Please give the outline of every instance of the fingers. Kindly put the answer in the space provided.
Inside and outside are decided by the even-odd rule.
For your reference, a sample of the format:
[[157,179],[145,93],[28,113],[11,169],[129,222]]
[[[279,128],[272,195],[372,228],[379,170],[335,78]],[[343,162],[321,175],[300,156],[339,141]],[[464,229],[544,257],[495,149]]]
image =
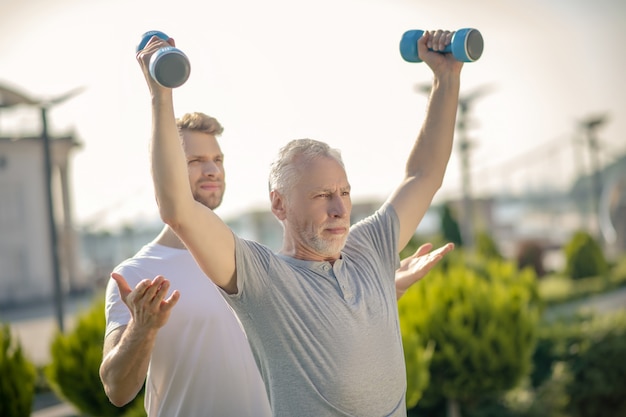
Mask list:
[[150,304],[157,307],[164,299],[170,287],[170,282],[161,275],[157,276],[153,280],[145,279],[139,282],[133,290],[132,290],[123,276],[117,273],[112,273],[111,276],[118,284],[122,298],[125,302],[127,301],[133,304],[144,303]]
[[158,307],[164,299],[168,291],[170,286],[170,282],[163,277],[164,276],[159,275],[152,280],[146,288],[142,298],[147,302],[151,304],[154,307]]
[[450,242],[434,251],[433,254],[433,255],[438,256],[442,256],[450,252],[455,248],[454,244]]
[[424,243],[426,244],[422,244],[416,251],[413,256],[414,257],[422,256],[426,254],[432,250],[433,245],[430,243]]
[[180,298],[180,291],[176,290],[172,292],[172,294],[163,302],[164,306],[164,309],[168,310],[174,307]]
[[427,47],[434,51],[440,51],[444,50],[447,45],[451,42],[452,36],[454,32],[446,30],[438,30],[434,31],[430,31],[428,32],[430,36],[427,39]]
[[121,274],[113,272],[110,277],[117,283],[120,293],[122,300],[125,300],[128,295],[132,291],[130,287],[125,279]]
[[444,255],[452,251],[455,247],[453,243],[448,243],[437,249],[431,252],[433,246],[430,242],[422,245],[416,250],[415,254],[410,257],[411,259],[410,265],[411,265],[417,268],[426,268],[430,269],[442,259]]
[[174,46],[174,42],[171,38],[167,41],[157,36],[152,36],[144,48],[138,52],[145,52],[151,54],[155,52],[159,49],[166,46]]
[[160,49],[167,46],[175,46],[174,40],[170,38],[169,40],[165,40],[155,35],[156,36],[152,36],[143,49],[139,50],[136,54],[136,58],[140,63],[145,72],[147,72],[150,60],[155,53]]
[[[124,303],[128,306],[134,321],[139,326],[145,328],[160,328],[167,322],[172,308],[176,305],[180,297],[180,292],[176,290],[169,295],[170,283],[164,276],[158,275],[153,280],[145,279],[139,282],[132,291],[123,298]],[[124,278],[119,274],[115,274],[115,279],[121,284],[125,291],[131,291]]]
[[[431,31],[425,31],[423,35],[418,42],[418,53],[421,59],[438,75],[452,71],[456,73],[460,71],[463,65],[463,61],[458,61],[450,51],[449,47],[455,32],[447,30],[433,30]],[[444,52],[447,48],[448,52]]]
[[400,269],[407,268],[411,264],[413,264],[421,258],[428,254],[432,250],[433,244],[428,242],[421,245],[417,249],[413,254],[402,259],[400,265]]

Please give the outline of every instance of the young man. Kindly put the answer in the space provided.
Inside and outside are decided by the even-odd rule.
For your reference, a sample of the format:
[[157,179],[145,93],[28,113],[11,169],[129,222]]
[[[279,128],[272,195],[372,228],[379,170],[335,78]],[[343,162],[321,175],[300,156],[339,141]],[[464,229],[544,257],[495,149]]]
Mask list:
[[273,414],[277,416],[406,416],[405,392],[406,379],[396,303],[394,272],[399,265],[398,252],[409,242],[442,182],[452,147],[462,65],[449,54],[439,54],[451,40],[451,31],[427,31],[418,42],[419,55],[435,74],[426,118],[408,158],[404,179],[376,213],[351,227],[349,223],[351,206],[350,187],[339,153],[324,143],[307,139],[292,141],[282,149],[270,172],[270,197],[272,211],[284,226],[283,248],[277,254],[258,243],[239,238],[206,206],[196,201],[187,184],[186,165],[175,122],[172,91],[159,85],[149,76],[148,65],[151,55],[168,43],[154,36],[137,56],[152,95],[153,131],[151,145],[152,173],[161,217],[182,240],[206,275],[222,290],[242,321],[268,392]]
[[[204,274],[171,228],[165,225],[160,234],[135,255],[118,266],[107,286],[106,297],[106,314],[107,322],[101,376],[107,394],[114,404],[121,406],[131,402],[146,381],[146,410],[149,416],[182,416],[201,415],[262,417],[271,415],[265,389],[240,323],[215,286]],[[177,120],[187,162],[189,183],[195,200],[213,210],[221,204],[225,187],[225,175],[222,151],[216,138],[224,130],[217,120],[202,113],[190,113]],[[421,247],[414,255],[404,259],[396,274],[398,299],[407,288],[426,274],[452,246],[448,245],[430,253],[431,245]],[[157,277],[150,281],[145,277]]]
[[[271,413],[265,389],[241,325],[217,288],[198,267],[192,256],[170,227],[164,226],[160,234],[132,258],[121,263],[115,270],[106,290],[106,310],[107,324],[100,375],[106,392],[113,404],[123,406],[134,398],[145,382],[145,405],[148,416],[189,416],[212,415],[220,416],[269,417]],[[225,187],[224,157],[216,137],[224,130],[217,120],[202,113],[190,113],[177,120],[186,156],[188,178],[186,186],[191,191],[195,200],[212,211],[221,204]],[[172,282],[175,290],[165,298]],[[126,280],[117,282],[122,275]]]

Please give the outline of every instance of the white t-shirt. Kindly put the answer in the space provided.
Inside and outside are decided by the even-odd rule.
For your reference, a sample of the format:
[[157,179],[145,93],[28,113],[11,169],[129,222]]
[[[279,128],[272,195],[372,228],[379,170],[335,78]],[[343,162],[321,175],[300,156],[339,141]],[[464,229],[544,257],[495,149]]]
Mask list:
[[[168,322],[159,330],[151,358],[147,376],[145,394],[145,405],[148,416],[175,417],[208,416],[267,417],[271,415],[267,394],[241,324],[212,281],[201,271],[188,251],[151,243],[145,246],[132,258],[121,263],[114,271],[122,274],[132,289],[143,279],[151,279],[161,274],[171,282],[169,293],[177,289],[182,295],[172,310]],[[121,301],[117,284],[110,278],[106,291],[106,334],[123,325],[127,325],[131,317],[128,307]]]

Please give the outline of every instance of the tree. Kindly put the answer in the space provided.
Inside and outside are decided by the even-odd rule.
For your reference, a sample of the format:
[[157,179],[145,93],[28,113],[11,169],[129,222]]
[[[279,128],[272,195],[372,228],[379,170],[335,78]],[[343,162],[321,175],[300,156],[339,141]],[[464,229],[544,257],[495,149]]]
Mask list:
[[441,228],[443,236],[445,241],[454,243],[458,247],[462,247],[463,245],[461,233],[460,228],[458,222],[452,212],[450,205],[446,203],[442,205],[441,210]]
[[588,233],[583,231],[578,231],[572,238],[565,247],[566,265],[566,274],[574,279],[590,277],[605,274],[608,270],[608,264],[601,248],[597,241]]

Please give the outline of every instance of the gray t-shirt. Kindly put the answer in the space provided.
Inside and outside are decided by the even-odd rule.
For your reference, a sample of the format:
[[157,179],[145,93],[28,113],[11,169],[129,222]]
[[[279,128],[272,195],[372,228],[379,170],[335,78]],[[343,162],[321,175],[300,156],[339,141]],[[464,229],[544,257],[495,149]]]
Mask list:
[[236,238],[236,255],[238,283],[238,293],[226,297],[243,324],[268,391],[274,416],[295,417],[353,416],[357,417],[406,416],[406,374],[399,323],[394,279],[399,260],[397,244],[400,223],[391,205],[385,205],[376,213],[353,226],[340,258],[332,265],[328,262],[304,261],[272,253],[270,249],[255,242]]

